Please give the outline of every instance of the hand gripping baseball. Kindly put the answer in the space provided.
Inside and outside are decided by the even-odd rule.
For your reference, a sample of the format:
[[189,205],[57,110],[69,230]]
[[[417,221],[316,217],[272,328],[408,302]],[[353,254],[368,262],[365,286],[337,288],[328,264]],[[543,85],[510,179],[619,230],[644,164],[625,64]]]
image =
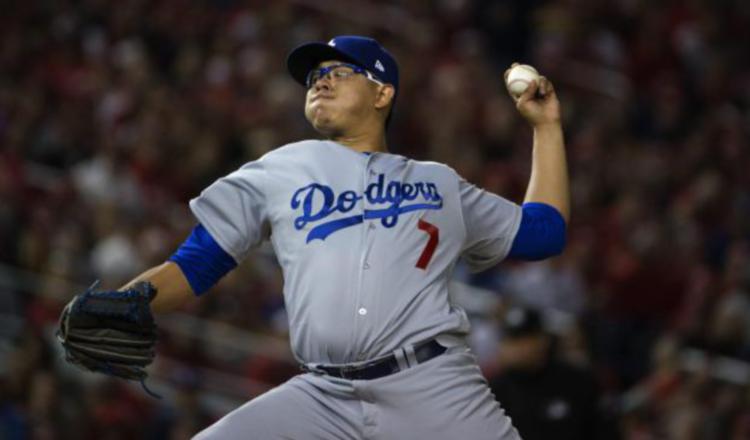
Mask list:
[[157,330],[150,307],[150,302],[156,295],[156,290],[150,283],[141,282],[126,290],[120,291],[95,291],[96,283],[83,293],[75,296],[63,309],[56,334],[65,351],[67,361],[85,370],[122,378],[128,380],[138,380],[149,394],[154,395],[145,386],[144,382],[148,375],[144,368],[154,360]]
[[[524,92],[515,98],[509,89],[509,93],[516,103],[516,107],[521,114],[532,126],[537,127],[552,124],[559,124],[561,118],[560,105],[552,83],[545,76],[540,76],[538,80],[532,80]],[[505,71],[504,75],[506,86],[509,73],[519,63],[513,63],[512,67]]]

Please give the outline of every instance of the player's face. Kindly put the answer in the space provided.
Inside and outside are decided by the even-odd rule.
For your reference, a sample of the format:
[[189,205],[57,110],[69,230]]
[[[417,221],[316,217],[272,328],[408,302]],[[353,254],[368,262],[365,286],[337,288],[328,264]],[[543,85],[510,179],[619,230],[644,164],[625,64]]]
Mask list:
[[366,73],[358,72],[338,61],[328,61],[320,64],[318,68],[333,67],[330,71],[315,71],[310,81],[306,97],[305,112],[306,117],[317,131],[327,136],[334,136],[345,133],[354,128],[369,121],[377,120],[377,102],[378,88],[384,86],[367,77]]

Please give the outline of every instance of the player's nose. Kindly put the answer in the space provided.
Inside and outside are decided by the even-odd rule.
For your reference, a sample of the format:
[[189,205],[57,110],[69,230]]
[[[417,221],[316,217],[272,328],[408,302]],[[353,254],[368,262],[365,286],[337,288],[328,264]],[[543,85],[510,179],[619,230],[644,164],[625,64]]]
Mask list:
[[319,78],[318,78],[312,86],[315,91],[322,90],[331,90],[332,87],[330,77],[326,75]]

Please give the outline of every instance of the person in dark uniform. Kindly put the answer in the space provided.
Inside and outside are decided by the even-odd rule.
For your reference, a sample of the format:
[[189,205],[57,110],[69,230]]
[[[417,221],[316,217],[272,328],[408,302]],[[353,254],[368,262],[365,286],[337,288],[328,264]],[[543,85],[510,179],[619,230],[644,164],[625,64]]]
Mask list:
[[497,399],[506,410],[524,440],[549,439],[562,440],[611,439],[617,437],[599,410],[599,392],[593,373],[585,369],[565,363],[556,357],[553,337],[544,330],[540,314],[534,310],[513,306],[504,315],[502,325],[503,334],[500,373],[490,380],[490,386]]

